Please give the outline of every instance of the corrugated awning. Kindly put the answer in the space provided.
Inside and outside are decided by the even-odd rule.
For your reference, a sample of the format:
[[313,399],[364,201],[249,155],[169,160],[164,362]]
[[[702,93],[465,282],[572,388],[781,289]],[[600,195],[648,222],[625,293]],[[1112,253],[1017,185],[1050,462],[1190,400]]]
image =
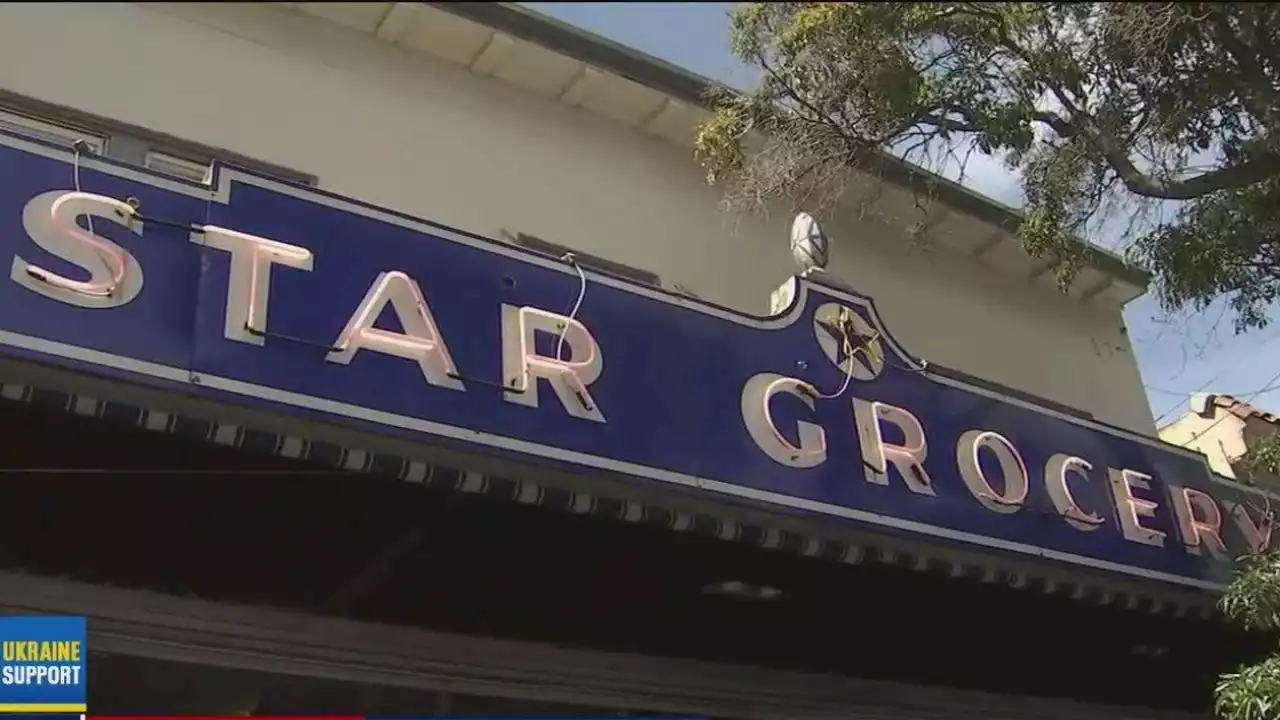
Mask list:
[[155,432],[167,433],[249,451],[302,460],[344,470],[379,475],[442,490],[466,493],[566,512],[652,526],[842,563],[888,563],[928,573],[1006,585],[1031,592],[1056,593],[1087,602],[1114,605],[1150,612],[1202,618],[1212,614],[1212,596],[1163,596],[1155,586],[1150,593],[1121,589],[1105,581],[1065,580],[1049,568],[1042,574],[1013,570],[993,558],[989,563],[958,561],[951,555],[904,551],[890,541],[858,543],[771,526],[734,520],[728,513],[684,512],[652,503],[560,488],[529,480],[493,475],[330,442],[252,428],[207,417],[177,414],[155,407],[96,398],[67,391],[16,383],[0,383],[0,400],[53,409]]

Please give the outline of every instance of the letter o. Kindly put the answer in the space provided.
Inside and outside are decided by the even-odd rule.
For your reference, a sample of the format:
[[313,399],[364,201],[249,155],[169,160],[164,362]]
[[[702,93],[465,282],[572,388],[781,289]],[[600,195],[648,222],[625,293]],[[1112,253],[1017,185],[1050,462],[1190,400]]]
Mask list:
[[[1012,514],[1021,509],[1028,495],[1028,475],[1025,464],[1016,449],[1008,439],[993,431],[969,430],[962,435],[956,446],[956,460],[963,481],[975,498],[987,509],[1003,514]],[[987,480],[979,464],[979,452],[984,447],[995,454],[1001,468],[1005,487],[1002,493],[997,493]]]

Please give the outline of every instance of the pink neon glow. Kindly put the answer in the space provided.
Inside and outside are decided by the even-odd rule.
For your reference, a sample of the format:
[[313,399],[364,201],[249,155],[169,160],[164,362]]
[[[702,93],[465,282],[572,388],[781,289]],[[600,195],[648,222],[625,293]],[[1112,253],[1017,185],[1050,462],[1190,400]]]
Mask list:
[[[525,366],[521,377],[523,384],[513,390],[522,392],[528,389],[530,381],[529,367],[536,367],[544,371],[557,373],[563,378],[571,378],[575,391],[587,396],[587,389],[579,375],[579,370],[588,368],[595,362],[597,351],[596,343],[584,325],[574,319],[527,306],[518,309],[520,344],[520,350]],[[567,335],[570,326],[578,328],[586,338],[590,351],[587,358],[581,361],[550,358],[529,352],[530,335],[527,331],[526,314],[564,324],[565,328],[562,336]]]
[[[876,401],[870,401],[867,405],[871,411],[870,426],[865,430],[872,435],[868,440],[868,446],[865,451],[872,453],[871,457],[863,456],[875,473],[886,476],[890,465],[897,466],[910,486],[912,481],[906,477],[906,471],[903,466],[914,469],[918,468],[923,472],[923,456],[927,451],[927,441],[924,431],[917,418],[905,409]],[[918,445],[914,446],[888,444],[884,441],[881,425],[886,420],[903,431],[904,442],[909,442],[913,433],[918,436]],[[894,414],[901,414],[903,422],[895,422]],[[922,478],[918,478],[925,488],[930,484]],[[859,433],[864,432],[859,422]],[[920,491],[913,486],[913,491]]]
[[246,313],[246,325],[248,330],[265,333],[266,327],[259,328],[256,323],[255,312],[258,299],[258,282],[262,256],[273,255],[299,262],[305,262],[311,255],[310,251],[268,239],[214,226],[204,226],[203,230],[207,233],[212,232],[244,240],[251,252],[248,307]]
[[1255,523],[1244,502],[1235,504],[1231,511],[1234,518],[1249,542],[1253,553],[1261,553],[1266,551],[1272,546],[1273,516],[1270,512],[1263,515],[1258,523]]
[[913,464],[917,464],[916,454],[924,450],[923,445],[918,448],[912,449],[899,446],[888,445],[881,441],[881,450],[883,454],[890,463],[895,459],[904,461],[908,461]]
[[[424,349],[428,351],[442,350],[441,355],[446,371],[451,374],[457,374],[449,353],[444,352],[440,339],[441,335],[429,311],[424,297],[416,282],[402,271],[391,271],[383,274],[370,297],[379,297],[393,280],[403,281],[413,298],[415,310],[431,332],[431,338],[408,337],[398,333],[390,332],[367,325],[374,310],[372,303],[366,305],[351,326],[358,329],[359,336],[363,339],[377,339],[403,348],[408,351],[418,351]],[[345,349],[350,343],[349,337],[341,347]]]
[[[876,416],[877,425],[876,430],[877,439],[880,443],[882,453],[886,455],[916,462],[917,455],[924,453],[926,449],[926,443],[923,429],[916,417],[904,409],[873,401],[871,405]],[[882,434],[879,427],[880,418],[889,416],[893,410],[897,410],[910,417],[914,426],[921,438],[920,443],[917,447],[891,445],[884,443]],[[904,442],[908,434],[904,432]]]
[[819,433],[820,447],[815,450],[808,450],[792,445],[781,433],[774,422],[770,407],[770,401],[777,387],[789,384],[796,389],[801,389],[816,394],[816,389],[809,383],[792,378],[781,377],[774,380],[767,385],[763,394],[763,415],[778,442],[784,447],[789,448],[796,456],[819,455],[824,454],[827,449],[825,433]]
[[[1025,464],[1018,451],[1007,438],[993,431],[983,431],[977,435],[973,443],[972,458],[978,476],[991,492],[983,496],[1002,505],[1019,506],[1023,504],[1028,496],[1029,484],[1029,476]],[[993,440],[1003,445],[1012,454],[1018,465],[1022,476],[1021,493],[1016,499],[1012,499],[997,495],[983,473],[979,464],[979,450],[985,445],[988,440]],[[1005,478],[1007,492],[1010,480]]]
[[117,211],[132,217],[137,213],[131,206],[102,196],[78,192],[70,192],[60,196],[51,205],[50,211],[52,222],[59,230],[95,248],[112,273],[111,280],[103,283],[69,280],[53,274],[42,268],[32,266],[27,269],[28,274],[48,284],[70,291],[98,297],[112,297],[123,281],[127,267],[126,253],[81,229],[73,216],[69,222],[60,217],[59,210],[69,201],[86,199],[105,200],[116,207]]
[[1098,525],[1103,523],[1104,519],[1095,513],[1087,512],[1080,506],[1074,497],[1066,478],[1068,470],[1074,470],[1081,474],[1091,471],[1093,466],[1082,458],[1071,457],[1064,463],[1061,481],[1061,486],[1065,498],[1076,512],[1072,519],[1091,524]]
[[1154,536],[1165,537],[1164,533],[1142,525],[1139,509],[1154,511],[1159,505],[1155,502],[1133,496],[1131,481],[1135,478],[1145,482],[1151,480],[1152,477],[1127,469],[1120,472],[1125,504],[1133,527]]
[[[1194,536],[1194,542],[1188,543],[1194,546],[1202,545],[1204,533],[1208,533],[1217,544],[1213,549],[1219,551],[1225,550],[1226,546],[1221,537],[1222,514],[1216,501],[1209,494],[1190,488],[1183,488],[1181,492],[1184,505],[1188,513],[1188,519]],[[1203,519],[1196,516],[1198,507],[1209,516]]]

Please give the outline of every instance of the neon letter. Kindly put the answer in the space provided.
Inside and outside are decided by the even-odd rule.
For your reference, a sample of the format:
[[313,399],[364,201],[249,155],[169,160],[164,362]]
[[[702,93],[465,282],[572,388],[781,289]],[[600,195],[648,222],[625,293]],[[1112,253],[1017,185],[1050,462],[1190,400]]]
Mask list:
[[1125,538],[1130,541],[1157,546],[1163,546],[1166,533],[1161,531],[1145,527],[1141,523],[1141,517],[1153,518],[1158,505],[1154,502],[1133,496],[1133,488],[1149,490],[1151,476],[1126,469],[1122,470],[1109,468],[1108,474],[1122,531]]
[[[1025,502],[1028,492],[1028,475],[1025,464],[1017,450],[1007,438],[993,431],[971,430],[962,434],[956,446],[956,460],[962,479],[969,490],[982,505],[992,511],[1004,514],[1016,513]],[[981,468],[979,454],[983,447],[994,453],[1001,468],[1004,484],[1004,492],[997,492],[986,478]]]
[[[606,419],[586,388],[600,377],[603,367],[603,356],[596,342],[585,325],[575,319],[531,307],[518,307],[502,304],[502,319],[504,399],[509,402],[536,408],[538,404],[538,379],[549,382],[567,412],[574,417],[604,423]],[[563,344],[568,347],[569,360],[539,355],[534,345],[538,331],[565,338]]]
[[1188,552],[1200,555],[1202,546],[1208,548],[1210,554],[1220,557],[1225,556],[1227,551],[1226,546],[1221,536],[1222,514],[1217,502],[1209,495],[1198,490],[1176,486],[1171,484],[1169,488],[1181,536]]
[[125,305],[137,296],[143,286],[143,272],[137,260],[127,251],[108,239],[82,229],[77,222],[80,216],[94,217],[120,225],[141,236],[143,227],[136,221],[134,209],[126,203],[104,196],[72,191],[49,191],[32,198],[24,207],[22,220],[25,230],[35,243],[49,253],[84,270],[89,276],[88,281],[74,280],[30,264],[15,254],[11,266],[11,279],[20,285],[51,299],[83,308],[111,308]]
[[[402,271],[381,272],[374,281],[334,344],[335,349],[326,356],[327,361],[348,365],[362,348],[417,362],[425,379],[431,385],[462,391],[466,388],[457,377],[454,363],[418,284]],[[373,325],[389,303],[405,333],[400,333],[379,329]]]
[[807,383],[796,379],[771,373],[761,373],[752,377],[744,386],[741,397],[741,411],[744,422],[751,436],[759,448],[773,460],[785,466],[801,468],[815,467],[822,464],[827,458],[825,432],[818,425],[801,420],[797,422],[797,433],[800,446],[792,445],[781,433],[774,422],[770,408],[770,401],[777,395],[786,395],[797,398],[811,410],[815,407],[814,396],[801,390],[809,387]]
[[[931,485],[931,480],[923,464],[927,456],[927,445],[923,429],[918,419],[905,409],[883,403],[853,398],[855,421],[859,435],[862,457],[868,482],[881,485],[888,485],[887,465],[892,464],[899,472],[908,488],[915,493],[932,496],[936,494]],[[904,437],[903,445],[895,445],[884,442],[880,422],[887,422],[897,427]]]
[[1068,484],[1068,473],[1072,472],[1083,478],[1088,479],[1086,474],[1094,468],[1090,463],[1081,458],[1060,453],[1050,457],[1045,466],[1044,477],[1049,496],[1056,510],[1070,526],[1083,531],[1095,530],[1104,523],[1104,519],[1095,513],[1086,512],[1075,500]]
[[1267,552],[1271,547],[1272,542],[1273,516],[1270,512],[1263,514],[1259,522],[1255,523],[1245,501],[1227,503],[1230,514],[1245,537],[1251,552],[1257,554]]
[[264,345],[267,326],[271,273],[271,265],[276,264],[310,272],[313,266],[313,256],[310,250],[261,237],[212,226],[204,226],[202,235],[194,235],[191,241],[231,253],[225,315],[224,336],[228,339],[249,344]]

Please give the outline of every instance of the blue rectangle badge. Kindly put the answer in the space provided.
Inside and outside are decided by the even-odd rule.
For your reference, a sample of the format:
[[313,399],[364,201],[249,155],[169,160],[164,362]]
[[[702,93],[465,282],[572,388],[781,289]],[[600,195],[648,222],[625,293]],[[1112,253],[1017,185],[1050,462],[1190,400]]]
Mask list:
[[81,617],[0,616],[0,713],[86,713],[86,619]]

